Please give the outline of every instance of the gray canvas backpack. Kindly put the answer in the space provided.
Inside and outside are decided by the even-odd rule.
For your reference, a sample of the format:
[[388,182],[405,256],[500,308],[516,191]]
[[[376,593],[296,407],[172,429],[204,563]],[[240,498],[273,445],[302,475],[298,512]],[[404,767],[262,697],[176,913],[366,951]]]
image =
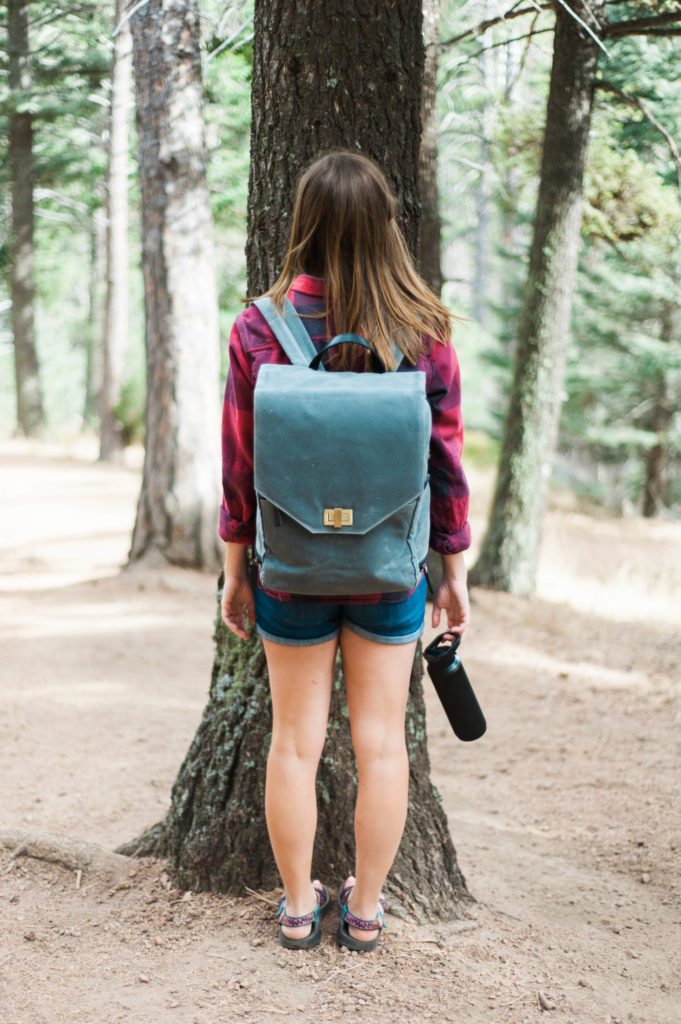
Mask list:
[[[290,300],[285,299],[285,317],[279,315],[270,297],[254,300],[292,363],[260,365],[254,393],[254,486],[256,494],[256,534],[254,553],[264,587],[304,595],[357,595],[409,589],[416,585],[428,554],[430,529],[430,497],[428,461],[432,416],[425,389],[427,377],[423,371],[385,372],[376,355],[373,363],[381,372],[326,371],[320,357],[333,346],[352,343],[371,348],[358,334],[338,334],[318,352]],[[394,341],[392,348],[399,365],[403,355]]]

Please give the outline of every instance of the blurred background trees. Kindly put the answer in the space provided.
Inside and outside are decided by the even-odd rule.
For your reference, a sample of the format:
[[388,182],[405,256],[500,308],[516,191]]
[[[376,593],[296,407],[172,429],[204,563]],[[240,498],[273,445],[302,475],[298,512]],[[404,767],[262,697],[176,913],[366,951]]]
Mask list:
[[[127,114],[127,171],[116,138],[116,46],[121,47],[121,9],[114,4],[7,1],[0,26],[0,432],[67,438],[84,431],[97,437],[103,457],[118,445],[144,441],[147,381],[138,145],[131,102]],[[613,0],[604,4],[605,27],[599,52],[584,178],[579,251],[551,477],[580,498],[615,512],[648,516],[677,515],[681,501],[681,348],[679,341],[681,54],[674,40],[681,28],[678,5],[670,0]],[[513,375],[536,211],[554,33],[558,3],[508,4],[504,20],[487,0],[424,5],[426,54],[433,54],[432,33],[439,37],[438,60],[427,65],[424,116],[429,126],[421,166],[424,214],[422,240],[423,275],[436,282],[438,237],[443,300],[468,322],[454,329],[464,377],[465,460],[498,464]],[[215,267],[220,335],[220,386],[226,374],[226,336],[246,288],[246,240],[253,28],[253,3],[204,0],[199,4],[207,184],[215,235]],[[127,239],[127,268],[118,271],[117,340],[111,341],[111,233],[121,221],[108,184],[114,165],[127,191],[128,227],[117,237]],[[431,216],[435,194],[439,223]]]

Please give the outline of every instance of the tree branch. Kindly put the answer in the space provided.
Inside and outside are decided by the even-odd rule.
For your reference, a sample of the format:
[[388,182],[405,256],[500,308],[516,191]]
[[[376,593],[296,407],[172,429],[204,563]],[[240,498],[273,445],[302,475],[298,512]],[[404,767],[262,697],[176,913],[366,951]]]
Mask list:
[[[660,25],[671,24],[681,21],[681,5],[676,10],[665,14],[617,22],[609,22],[604,27],[604,35],[608,37],[615,37],[628,35],[647,34],[649,29],[656,30]],[[655,32],[655,34],[668,34]]]
[[681,154],[674,138],[668,130],[647,107],[640,98],[632,95],[611,83],[604,80],[595,80],[593,89],[600,89],[611,93],[624,102],[640,111],[646,119],[666,141],[674,163],[679,184],[679,189],[681,193]]
[[654,28],[642,29],[637,32],[624,34],[616,37],[615,41],[618,39],[628,38],[633,35],[637,35],[647,37],[669,37],[676,36],[681,34],[681,27],[671,27],[664,29]]
[[527,33],[513,37],[508,38],[491,43],[487,46],[481,47],[476,51],[458,60],[453,66],[453,71],[476,59],[483,53],[494,48],[507,45],[514,42],[528,39],[528,46],[534,36],[545,33],[554,32],[554,26],[550,26],[542,29],[534,29]]
[[[591,37],[606,55],[610,58],[610,54],[600,38],[591,28],[568,4],[565,0],[556,0],[564,9]],[[593,19],[600,31],[602,27],[591,11],[587,4],[585,4],[587,10]]]
[[452,45],[466,38],[479,35],[495,25],[504,22],[511,20],[529,13],[536,13],[543,10],[551,10],[554,4],[547,2],[542,3],[536,3],[518,10],[515,9],[516,5],[512,7],[505,13],[496,17],[486,19],[469,29],[441,43],[440,46],[443,49]]
[[[605,22],[601,28],[602,38],[615,38],[633,35],[653,35],[669,36],[681,34],[681,29],[671,27],[665,30],[659,26],[672,25],[681,21],[681,5],[676,10],[665,14],[616,22]],[[517,9],[517,3],[504,13],[496,17],[485,19],[469,29],[441,43],[440,48],[445,49],[465,39],[478,36],[494,26],[531,13],[537,14],[555,9],[555,2],[559,3],[571,14],[576,17],[575,13],[565,0],[545,0]],[[607,53],[601,41],[580,19],[576,18],[585,28],[603,50]],[[626,0],[605,0],[608,6],[616,5]],[[527,38],[526,35],[515,38]]]

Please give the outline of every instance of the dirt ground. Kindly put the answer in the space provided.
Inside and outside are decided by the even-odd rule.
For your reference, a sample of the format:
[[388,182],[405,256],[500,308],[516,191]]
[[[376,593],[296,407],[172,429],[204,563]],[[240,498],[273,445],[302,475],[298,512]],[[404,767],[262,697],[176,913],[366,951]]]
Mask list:
[[[526,600],[474,588],[471,624],[461,655],[488,718],[488,734],[469,746],[454,739],[429,681],[425,679],[433,780],[441,792],[462,868],[477,903],[457,925],[413,927],[387,912],[388,927],[376,954],[345,954],[334,945],[335,912],[325,920],[324,943],[308,954],[276,945],[273,909],[278,891],[233,897],[173,890],[160,861],[135,861],[124,880],[113,883],[98,871],[76,871],[0,849],[0,1024],[138,1024],[307,1021],[450,1022],[473,1024],[680,1024],[681,825],[680,804],[681,523],[612,519],[580,509],[568,495],[554,493],[544,532],[537,594]],[[202,714],[211,668],[216,575],[174,569],[143,574],[123,572],[140,480],[140,452],[130,452],[123,467],[97,466],[91,443],[56,445],[6,441],[0,444],[0,632],[0,764],[3,826],[93,841],[111,849],[162,817],[177,770]],[[474,545],[481,540],[492,475],[470,469]]]

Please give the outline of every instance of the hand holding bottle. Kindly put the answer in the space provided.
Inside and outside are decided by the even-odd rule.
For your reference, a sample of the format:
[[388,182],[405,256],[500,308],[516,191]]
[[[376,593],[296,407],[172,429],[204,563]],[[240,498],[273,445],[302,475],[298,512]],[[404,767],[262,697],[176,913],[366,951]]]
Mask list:
[[462,552],[450,555],[442,554],[442,579],[435,591],[432,602],[432,625],[435,629],[440,626],[441,612],[445,612],[447,619],[446,625],[448,630],[457,631],[462,639],[470,622],[470,608],[467,584],[467,572]]

